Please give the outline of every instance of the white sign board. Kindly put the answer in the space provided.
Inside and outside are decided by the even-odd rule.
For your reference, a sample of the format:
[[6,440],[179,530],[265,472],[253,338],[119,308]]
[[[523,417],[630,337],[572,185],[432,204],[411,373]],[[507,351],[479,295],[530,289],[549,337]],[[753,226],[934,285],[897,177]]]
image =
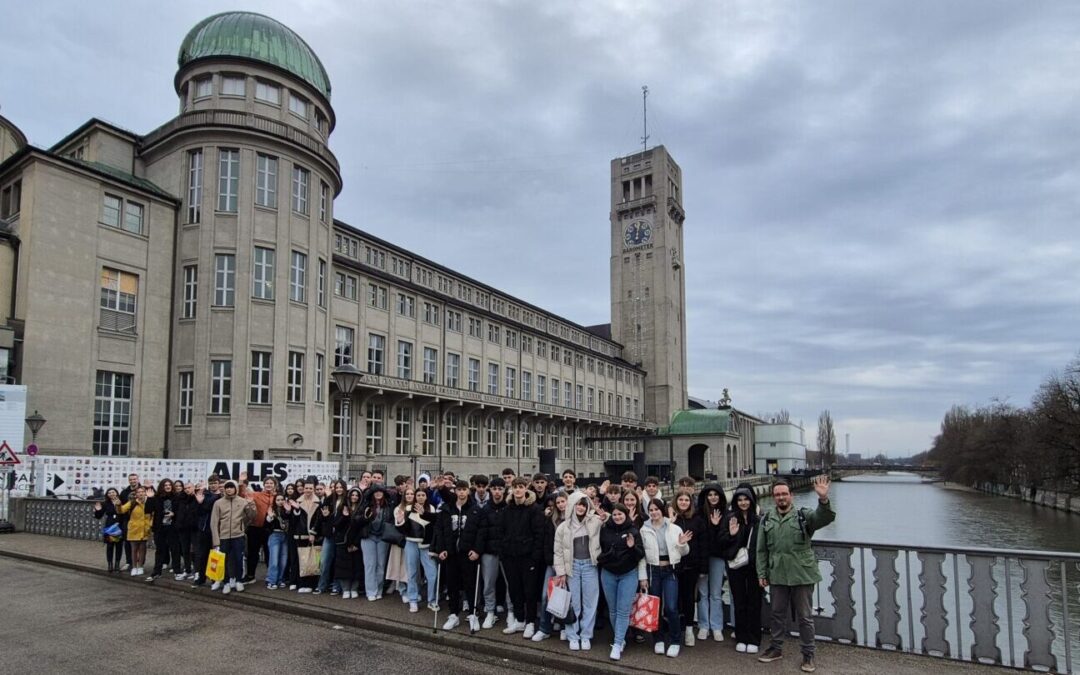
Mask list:
[[0,446],[6,443],[11,451],[20,455],[20,460],[25,462],[24,447],[24,436],[26,429],[26,411],[27,389],[26,385],[0,385]]

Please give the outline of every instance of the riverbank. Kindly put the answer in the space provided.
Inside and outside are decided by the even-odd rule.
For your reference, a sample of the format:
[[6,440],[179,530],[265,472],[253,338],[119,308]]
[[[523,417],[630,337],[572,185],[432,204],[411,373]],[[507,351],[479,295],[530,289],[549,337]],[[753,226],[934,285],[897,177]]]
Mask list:
[[1080,515],[1080,494],[1076,494],[1049,490],[1041,490],[1036,488],[987,482],[975,483],[972,488],[980,492],[1013,499],[1075,514]]

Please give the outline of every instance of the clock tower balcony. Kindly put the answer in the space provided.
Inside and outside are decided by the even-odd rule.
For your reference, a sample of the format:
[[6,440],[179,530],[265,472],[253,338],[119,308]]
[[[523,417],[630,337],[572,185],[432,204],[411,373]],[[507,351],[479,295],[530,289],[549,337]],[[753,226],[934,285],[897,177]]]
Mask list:
[[614,208],[619,220],[630,217],[635,217],[647,213],[655,212],[657,199],[655,195],[649,195],[636,199],[626,201],[616,204]]

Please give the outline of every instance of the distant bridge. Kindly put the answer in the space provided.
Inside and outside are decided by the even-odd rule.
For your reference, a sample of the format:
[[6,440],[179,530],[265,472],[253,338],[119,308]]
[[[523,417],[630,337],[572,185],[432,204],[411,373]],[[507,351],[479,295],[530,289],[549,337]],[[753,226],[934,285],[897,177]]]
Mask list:
[[933,474],[940,473],[940,468],[935,466],[915,465],[893,464],[835,464],[831,466],[831,471],[868,472],[905,472],[925,474]]

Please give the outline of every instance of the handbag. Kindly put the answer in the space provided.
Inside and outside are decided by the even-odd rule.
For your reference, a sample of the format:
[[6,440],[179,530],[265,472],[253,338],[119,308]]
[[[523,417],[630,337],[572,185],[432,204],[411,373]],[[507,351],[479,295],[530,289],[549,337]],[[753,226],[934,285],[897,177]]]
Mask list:
[[655,632],[659,629],[660,597],[645,593],[638,593],[631,610],[630,627],[639,629],[645,632]]
[[[556,618],[560,619],[563,625],[571,625],[577,622],[577,618],[572,606],[569,590],[563,586],[556,584],[554,575],[548,579],[547,586],[547,602],[545,606],[545,610]],[[554,600],[557,593],[560,597],[558,600]],[[560,598],[565,594],[565,601]],[[565,602],[565,608],[563,608],[563,602]],[[555,609],[552,608],[554,603]]]
[[317,576],[320,574],[321,560],[321,549],[314,546],[307,546],[298,549],[299,576],[304,577]]
[[404,546],[405,536],[402,532],[392,525],[387,522],[382,529],[380,540],[395,545]]
[[[739,569],[749,564],[750,558],[748,548],[745,546],[738,549],[733,559],[728,562],[728,569]],[[753,528],[751,528],[749,537],[748,538],[748,544],[753,535]]]
[[225,573],[225,562],[226,556],[223,552],[216,550],[210,550],[208,558],[205,573],[205,577],[213,581],[223,581]]
[[122,529],[118,523],[113,523],[102,528],[102,534],[106,541],[110,543],[116,543],[122,540]]

